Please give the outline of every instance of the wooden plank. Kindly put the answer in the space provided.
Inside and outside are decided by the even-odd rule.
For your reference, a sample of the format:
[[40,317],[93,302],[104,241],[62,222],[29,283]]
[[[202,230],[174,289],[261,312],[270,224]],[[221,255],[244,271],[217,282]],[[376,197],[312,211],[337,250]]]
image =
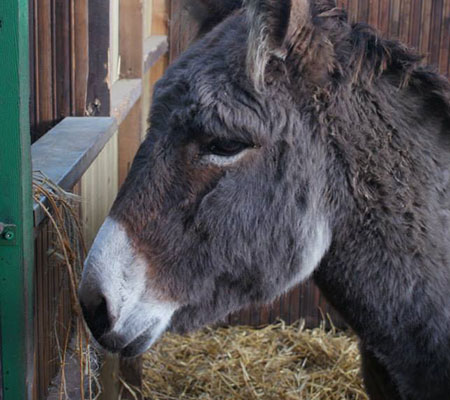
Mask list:
[[410,43],[410,30],[412,14],[412,9],[413,5],[412,4],[413,0],[402,0],[401,7],[400,15],[399,38],[403,43],[408,44]]
[[430,61],[433,66],[437,67],[439,66],[440,56],[441,32],[441,28],[443,23],[444,0],[434,0],[432,3],[431,27],[430,38]]
[[77,0],[71,2],[72,8],[72,46],[73,52],[72,56],[73,60],[72,77],[72,93],[73,115],[80,116],[84,116],[86,111],[87,89],[89,70],[89,25],[88,0]]
[[426,56],[426,61],[430,63],[430,36],[431,24],[432,2],[430,1],[424,1],[422,4],[422,12],[421,33],[420,48],[420,52]]
[[298,320],[299,319],[300,301],[300,287],[298,286],[291,291],[290,302],[290,322],[292,323]]
[[349,3],[348,8],[350,17],[350,21],[354,23],[354,22],[358,22],[358,14],[359,4],[359,0],[351,0]]
[[84,174],[81,180],[81,187],[82,205],[81,216],[83,224],[83,231],[87,247],[89,248],[93,241],[100,227],[107,216],[118,191],[118,134],[117,129],[90,167]]
[[152,20],[151,24],[152,34],[161,35],[167,35],[169,31],[168,27],[169,25],[170,5],[169,0],[153,0]]
[[167,52],[168,48],[168,43],[167,36],[163,35],[153,35],[144,40],[143,65],[143,73],[145,73]]
[[54,116],[53,75],[52,44],[52,19],[51,0],[42,0],[36,3],[37,9],[37,25],[38,29],[37,36],[37,67],[36,71],[37,113],[37,125],[36,129],[40,137],[51,127]]
[[170,39],[169,52],[169,60],[171,64],[178,56],[182,50],[180,47],[180,44],[182,40],[181,33],[181,27],[182,23],[181,16],[181,1],[172,0],[171,3],[170,15],[169,34]]
[[[34,170],[41,171],[53,181],[66,190],[70,190],[93,162],[117,129],[114,118],[95,118],[69,117],[64,120],[33,145],[31,150]],[[45,218],[39,205],[34,206],[34,218],[35,226],[39,226],[40,222]]]
[[390,7],[390,0],[380,0],[380,10],[379,17],[378,28],[384,37],[386,37],[389,35]]
[[111,92],[111,114],[116,120],[119,126],[126,119],[128,115],[140,98],[142,93],[142,79],[123,79],[116,82],[113,86]]
[[143,39],[144,35],[143,18],[143,7],[142,0],[128,0],[120,2],[120,20],[119,27],[120,59],[120,79],[142,78],[143,70]]
[[37,56],[36,51],[37,47],[36,26],[36,7],[35,2],[38,0],[29,0],[29,43],[30,53],[29,52],[30,61],[30,119],[31,141],[34,142],[40,136],[36,130],[37,120],[37,112],[36,108],[37,104],[36,97],[36,77],[37,75],[36,70]]
[[369,12],[368,23],[373,26],[376,27],[378,26],[379,14],[380,9],[379,8],[380,4],[379,0],[369,0]]
[[140,145],[141,141],[141,130],[142,132],[141,123],[142,123],[141,116],[142,108],[140,98],[120,126],[119,131],[119,187],[123,183],[129,171],[131,164]]
[[399,38],[400,30],[400,16],[401,4],[401,0],[391,0],[390,12],[389,29],[389,37],[394,39],[398,39]]
[[119,0],[109,0],[110,8],[110,25],[109,30],[110,34],[109,47],[109,61],[108,65],[109,69],[110,85],[114,84],[120,77],[120,62],[121,64],[120,55],[120,22],[121,18],[120,11],[120,4],[124,3]]
[[118,359],[114,356],[109,354],[105,354],[101,357],[103,361],[100,370],[99,379],[102,384],[102,392],[99,398],[101,400],[118,400],[120,392],[120,383],[118,377],[119,370]]
[[260,325],[263,326],[269,324],[269,320],[270,310],[268,305],[263,305],[262,307],[261,305],[260,316]]
[[109,66],[110,30],[110,5],[108,1],[102,0],[89,0],[89,15],[89,70],[88,87],[86,105],[87,114],[91,116],[110,116],[110,95],[111,79]]
[[439,65],[439,69],[441,73],[449,77],[450,59],[450,0],[445,0],[443,5],[444,9],[443,14],[443,20],[442,27],[440,48]]
[[358,13],[357,18],[358,22],[363,22],[367,23],[369,22],[369,18],[370,6],[369,0],[359,0],[358,5]]
[[71,115],[71,84],[72,66],[71,62],[72,58],[71,49],[70,31],[71,25],[71,16],[70,3],[66,1],[56,1],[54,4],[54,19],[53,24],[55,33],[54,38],[55,43],[53,50],[54,70],[55,106],[54,119],[59,120]]
[[152,22],[153,4],[153,0],[144,0],[144,8],[143,12],[144,20],[144,27],[143,25],[144,33],[144,37],[149,37],[152,33]]
[[411,18],[411,22],[409,36],[409,44],[415,48],[419,51],[420,44],[421,22],[421,16],[422,0],[412,0]]
[[[130,359],[120,359],[120,374],[122,378],[127,384],[129,386],[134,389],[137,389],[137,393],[142,387],[142,371],[143,361],[142,357],[138,357]],[[126,387],[122,387],[122,393],[121,400],[136,400],[135,394],[130,392]]]

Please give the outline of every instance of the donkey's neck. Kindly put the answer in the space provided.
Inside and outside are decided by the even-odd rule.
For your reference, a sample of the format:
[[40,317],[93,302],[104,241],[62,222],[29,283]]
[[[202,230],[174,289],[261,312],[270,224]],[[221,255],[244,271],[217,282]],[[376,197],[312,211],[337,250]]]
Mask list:
[[393,91],[387,84],[373,91],[363,90],[344,100],[345,112],[333,114],[345,116],[333,122],[333,142],[341,167],[342,175],[329,178],[342,184],[334,184],[336,221],[331,248],[315,275],[316,281],[326,296],[358,334],[366,348],[372,351],[406,393],[411,393],[411,399],[448,399],[450,388],[450,207],[448,196],[450,163],[447,149],[439,148],[439,138],[442,133],[442,121],[432,116],[424,116],[420,98],[408,99],[407,94]]
[[441,255],[442,249],[436,248],[430,256],[403,251],[395,244],[403,238],[392,233],[385,237],[378,227],[365,232],[363,227],[354,226],[347,228],[353,232],[340,232],[340,240],[335,240],[332,247],[315,274],[315,280],[325,295],[360,337],[364,347],[372,352],[385,367],[394,376],[393,380],[404,389],[405,393],[415,393],[417,397],[407,397],[416,400],[431,399],[435,400],[448,398],[450,391],[450,284],[448,265],[444,265]]

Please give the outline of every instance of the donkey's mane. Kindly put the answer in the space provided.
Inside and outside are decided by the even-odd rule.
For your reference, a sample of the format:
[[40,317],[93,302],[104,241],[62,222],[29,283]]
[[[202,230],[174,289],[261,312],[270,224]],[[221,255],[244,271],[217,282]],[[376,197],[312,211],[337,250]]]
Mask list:
[[446,78],[440,75],[431,67],[424,66],[422,62],[424,57],[398,41],[385,39],[375,28],[365,23],[357,23],[349,26],[346,10],[335,8],[317,15],[318,29],[322,29],[333,44],[334,51],[332,63],[334,68],[332,82],[351,81],[356,85],[369,86],[377,79],[384,75],[390,77],[399,88],[413,87],[429,101],[438,107],[444,118],[450,118],[450,83]]

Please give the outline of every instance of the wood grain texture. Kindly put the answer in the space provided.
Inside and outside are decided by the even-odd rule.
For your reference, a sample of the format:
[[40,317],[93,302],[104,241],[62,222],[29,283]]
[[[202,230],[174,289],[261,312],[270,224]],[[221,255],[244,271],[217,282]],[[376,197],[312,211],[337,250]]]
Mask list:
[[83,176],[81,180],[82,208],[82,218],[86,243],[89,249],[100,227],[107,216],[118,191],[118,134],[116,131],[93,163]]
[[110,116],[110,94],[111,80],[109,62],[110,34],[110,5],[108,1],[100,0],[89,0],[89,70],[88,87],[86,105],[87,114],[91,116]]
[[120,79],[142,78],[143,70],[143,52],[144,42],[143,44],[144,32],[143,5],[142,0],[127,0],[120,2],[120,15],[119,32],[120,54]]
[[53,19],[52,14],[51,0],[41,0],[36,3],[37,18],[36,25],[39,29],[37,33],[37,45],[38,47],[36,69],[37,101],[37,105],[36,109],[39,122],[37,129],[41,134],[45,133],[52,125],[55,116],[54,111],[54,95],[53,91],[54,87],[53,72],[53,49],[52,42],[53,38],[52,23]]
[[140,98],[135,104],[125,119],[120,126],[119,131],[119,185],[122,185],[130,169],[133,160],[141,142],[141,135],[142,129],[141,125],[142,121],[141,116],[142,108]]
[[72,115],[82,116],[85,114],[88,71],[88,0],[29,0],[30,52],[30,85],[31,89],[30,104],[31,138],[33,142],[37,140],[64,117]]
[[71,2],[71,13],[73,29],[71,37],[72,49],[72,57],[73,61],[72,66],[72,91],[73,115],[80,116],[84,116],[86,112],[86,102],[89,67],[89,25],[88,0],[77,0]]

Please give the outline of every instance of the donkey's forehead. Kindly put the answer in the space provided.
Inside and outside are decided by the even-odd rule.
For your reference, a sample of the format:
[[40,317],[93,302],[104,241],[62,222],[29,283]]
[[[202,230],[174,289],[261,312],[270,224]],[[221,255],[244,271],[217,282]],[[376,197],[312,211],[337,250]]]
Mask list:
[[273,102],[270,96],[261,96],[256,93],[252,83],[247,77],[245,64],[248,29],[242,16],[238,15],[230,18],[194,45],[176,61],[167,71],[163,79],[158,83],[155,91],[152,114],[152,126],[162,134],[166,134],[171,127],[173,132],[188,132],[190,127],[200,134],[215,136],[229,136],[231,132],[235,138],[262,140],[269,132],[272,139],[277,137],[284,127],[291,111],[283,107],[283,93],[277,92],[278,102]]

